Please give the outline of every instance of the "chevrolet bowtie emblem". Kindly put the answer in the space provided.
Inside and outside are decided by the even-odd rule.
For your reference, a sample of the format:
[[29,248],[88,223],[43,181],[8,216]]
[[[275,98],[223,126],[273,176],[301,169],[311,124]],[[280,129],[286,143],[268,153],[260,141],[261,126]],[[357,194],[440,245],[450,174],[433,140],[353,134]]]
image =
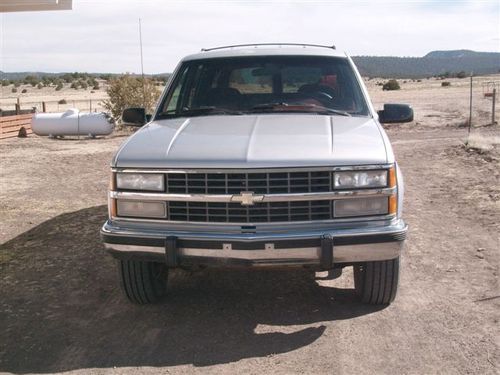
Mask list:
[[239,202],[242,206],[246,206],[253,205],[258,202],[260,202],[264,199],[264,195],[254,195],[254,193],[250,191],[243,191],[238,195],[234,195],[231,197],[231,201],[234,202]]

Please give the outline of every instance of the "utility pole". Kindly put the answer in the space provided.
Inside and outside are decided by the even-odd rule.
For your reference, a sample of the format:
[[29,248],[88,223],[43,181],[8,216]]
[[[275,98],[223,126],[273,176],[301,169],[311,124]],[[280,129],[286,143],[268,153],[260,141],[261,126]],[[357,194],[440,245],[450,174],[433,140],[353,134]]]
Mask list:
[[141,72],[143,91],[143,106],[146,110],[146,101],[145,82],[144,71],[143,62],[143,58],[142,39],[142,35],[141,18],[139,18],[139,30],[140,48],[140,52],[141,68]]

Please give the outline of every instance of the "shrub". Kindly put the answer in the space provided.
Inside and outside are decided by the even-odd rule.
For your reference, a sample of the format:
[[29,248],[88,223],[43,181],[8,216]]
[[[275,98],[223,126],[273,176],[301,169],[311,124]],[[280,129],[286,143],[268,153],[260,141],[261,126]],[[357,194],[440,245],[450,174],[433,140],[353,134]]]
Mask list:
[[37,86],[38,89],[42,89],[43,87],[43,86],[40,82]]
[[83,80],[79,82],[79,86],[83,89],[84,89],[84,90],[88,88],[88,84],[84,81]]
[[92,89],[95,90],[99,90],[100,88],[99,83],[96,81],[93,85]]
[[13,93],[17,93],[18,89],[17,91],[17,88],[12,88],[11,92]]
[[441,86],[444,87],[452,86],[450,85],[452,84],[448,81],[443,81],[442,83],[441,81]]
[[64,99],[62,99],[58,101],[58,104],[67,104],[67,101]]
[[460,78],[461,79],[466,77],[467,75],[465,71],[459,71],[461,72],[457,73],[457,78]]
[[399,90],[400,88],[400,86],[397,80],[393,79],[390,80],[383,84],[383,90]]
[[37,77],[36,77],[32,75],[28,75],[24,78],[23,83],[26,84],[31,84],[33,87],[36,86],[38,80]]
[[61,78],[62,79],[67,83],[71,83],[73,80],[73,78],[71,74],[70,73],[66,73],[62,75]]
[[58,82],[56,87],[55,89],[56,91],[60,91],[63,87],[63,86],[62,82]]
[[16,88],[20,87],[21,83],[19,82],[15,82],[14,85],[15,89]]
[[145,79],[144,86],[144,94],[143,91],[143,83],[142,78],[136,77],[127,74],[117,78],[111,79],[110,84],[106,91],[109,97],[110,98],[102,102],[104,108],[111,112],[112,117],[116,120],[119,120],[124,109],[131,107],[145,107],[147,111],[151,111],[157,100],[161,92],[154,84],[154,82],[150,79]]
[[26,93],[29,91],[26,89],[24,89],[20,92],[22,93]]
[[76,82],[72,82],[70,86],[70,88],[77,90],[78,88],[78,83]]
[[8,80],[2,80],[2,86],[4,87],[9,85],[10,84]]

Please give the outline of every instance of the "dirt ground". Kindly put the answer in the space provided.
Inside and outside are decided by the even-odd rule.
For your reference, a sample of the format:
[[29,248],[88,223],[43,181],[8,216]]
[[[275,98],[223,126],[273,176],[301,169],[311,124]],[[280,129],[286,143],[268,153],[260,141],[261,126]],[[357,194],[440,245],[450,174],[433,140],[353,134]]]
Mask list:
[[[406,181],[405,218],[411,228],[402,259],[400,286],[396,301],[388,307],[370,307],[355,301],[350,269],[338,280],[323,281],[304,271],[260,271],[212,270],[192,275],[176,274],[170,281],[168,301],[155,306],[136,306],[127,302],[120,292],[114,261],[105,252],[99,238],[99,228],[105,219],[109,160],[125,137],[121,135],[93,140],[52,140],[36,137],[0,141],[0,243],[0,373],[51,373],[68,371],[78,373],[258,373],[421,374],[425,373],[498,374],[500,366],[500,292],[498,275],[500,260],[500,145],[483,152],[462,147],[468,131],[463,126],[468,114],[468,88],[465,80],[452,80],[452,87],[440,87],[440,81],[407,82],[398,92],[383,92],[373,79],[367,83],[377,109],[385,102],[406,102],[412,104],[416,114],[415,123],[386,126]],[[500,126],[487,126],[491,100],[483,98],[479,83],[474,88],[474,134],[482,134],[487,141],[500,137]]]

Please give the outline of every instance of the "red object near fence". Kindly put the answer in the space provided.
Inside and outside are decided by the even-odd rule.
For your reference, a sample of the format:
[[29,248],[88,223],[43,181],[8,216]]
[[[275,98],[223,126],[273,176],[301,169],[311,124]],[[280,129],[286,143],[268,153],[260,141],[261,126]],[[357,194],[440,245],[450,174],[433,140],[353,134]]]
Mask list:
[[18,136],[21,128],[25,129],[27,135],[32,134],[31,123],[32,118],[33,114],[29,113],[30,114],[26,114],[7,116],[0,116],[0,139],[10,138]]

